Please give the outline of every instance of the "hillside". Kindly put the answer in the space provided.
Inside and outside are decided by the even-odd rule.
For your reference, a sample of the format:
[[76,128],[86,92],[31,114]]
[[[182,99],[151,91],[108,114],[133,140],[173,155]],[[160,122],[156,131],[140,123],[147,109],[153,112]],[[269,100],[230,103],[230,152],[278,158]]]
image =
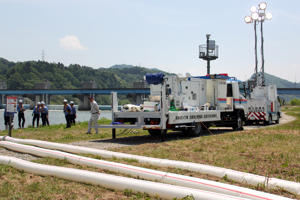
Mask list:
[[93,69],[93,68],[86,66],[81,66],[77,64],[72,64],[68,66],[65,66],[61,63],[50,63],[42,61],[34,61],[18,62],[16,63],[8,61],[0,57],[0,80],[6,81],[9,89],[34,89],[35,83],[38,82],[42,82],[45,80],[49,80],[51,84],[51,89],[72,89],[81,88],[81,82],[86,81],[95,80],[99,88],[125,88],[132,87],[132,83],[141,79],[148,73],[155,73],[160,71],[158,70],[153,70],[141,67],[126,65],[120,65],[123,67],[117,67]]

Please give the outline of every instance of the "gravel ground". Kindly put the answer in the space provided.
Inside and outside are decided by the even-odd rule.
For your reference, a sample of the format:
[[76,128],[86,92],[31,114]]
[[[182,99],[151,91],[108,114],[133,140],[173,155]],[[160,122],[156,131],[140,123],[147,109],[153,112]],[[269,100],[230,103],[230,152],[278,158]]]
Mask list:
[[3,156],[9,156],[14,157],[25,160],[30,161],[38,158],[40,158],[29,154],[25,154],[8,150],[4,148],[0,148],[0,155]]
[[[89,141],[81,141],[69,143],[69,144],[88,147],[92,148],[101,149],[109,149],[111,150],[125,146],[138,145],[146,143],[159,143],[160,141],[160,137],[153,136],[149,135],[143,136],[135,136],[133,135],[132,137],[120,138],[112,139],[93,140]],[[25,154],[8,150],[4,148],[0,148],[0,155],[17,157],[18,158],[30,161],[35,159],[39,157],[37,157],[29,154]],[[183,138],[187,139],[190,138],[185,136],[180,132],[174,132],[166,135],[166,141],[170,141],[179,139],[183,139]],[[295,118],[291,116],[289,116],[284,113],[283,112],[283,116],[280,120],[280,124],[288,123],[289,122],[295,120]],[[210,129],[210,131],[214,134],[220,134],[233,130],[230,128],[217,128],[215,129]],[[244,126],[245,130],[248,130],[258,128],[262,128],[266,127],[262,125],[256,126],[258,125],[255,125],[251,126]],[[277,126],[274,124],[270,125],[273,126]],[[208,136],[209,135],[208,131],[206,131]]]

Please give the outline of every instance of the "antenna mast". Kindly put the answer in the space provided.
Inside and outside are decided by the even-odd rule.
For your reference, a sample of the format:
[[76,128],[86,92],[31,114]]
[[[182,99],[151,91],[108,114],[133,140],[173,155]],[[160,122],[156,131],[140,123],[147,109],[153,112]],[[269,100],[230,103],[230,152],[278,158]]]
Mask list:
[[199,48],[199,58],[200,58],[207,61],[207,74],[210,74],[210,61],[218,58],[218,45],[215,45],[215,41],[209,39],[211,35],[210,34],[206,34],[207,41],[206,44],[200,45]]

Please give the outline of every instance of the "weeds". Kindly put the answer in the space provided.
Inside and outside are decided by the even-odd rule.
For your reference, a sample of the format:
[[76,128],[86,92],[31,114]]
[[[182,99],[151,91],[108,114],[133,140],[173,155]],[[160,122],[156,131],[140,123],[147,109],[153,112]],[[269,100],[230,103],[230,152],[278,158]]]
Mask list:
[[9,172],[9,166],[8,165],[4,165],[0,164],[0,177],[4,176],[5,175]]
[[225,181],[229,181],[228,176],[227,178],[227,174],[226,174],[221,178]]
[[137,159],[129,158],[123,158],[123,160],[129,163],[138,163],[138,160]]

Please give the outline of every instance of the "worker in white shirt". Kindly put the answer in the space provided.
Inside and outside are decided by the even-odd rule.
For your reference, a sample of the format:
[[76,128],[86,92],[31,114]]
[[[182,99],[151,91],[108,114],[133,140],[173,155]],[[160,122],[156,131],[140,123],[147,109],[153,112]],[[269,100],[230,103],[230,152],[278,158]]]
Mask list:
[[[97,103],[92,96],[89,96],[89,99],[91,107],[91,115],[90,119],[88,123],[88,130],[86,134],[91,134],[92,123],[94,123],[94,126],[96,126],[99,124],[97,123],[100,113],[99,108]],[[98,128],[95,128],[96,134],[98,134]]]

